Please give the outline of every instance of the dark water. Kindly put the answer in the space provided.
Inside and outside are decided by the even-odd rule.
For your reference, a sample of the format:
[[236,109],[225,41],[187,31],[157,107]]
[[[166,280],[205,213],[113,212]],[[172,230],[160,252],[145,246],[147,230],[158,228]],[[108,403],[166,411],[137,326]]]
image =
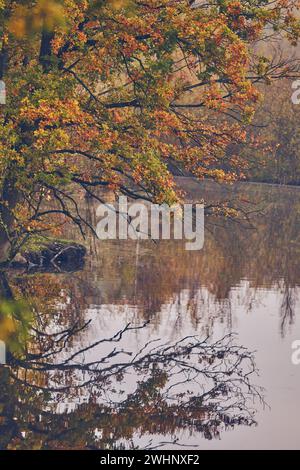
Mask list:
[[[241,221],[208,217],[206,221],[205,244],[200,252],[187,252],[180,241],[166,241],[155,244],[149,241],[96,241],[91,235],[87,241],[88,254],[84,270],[72,273],[5,273],[16,302],[26,299],[26,307],[19,305],[22,327],[10,334],[10,367],[0,369],[0,448],[66,448],[181,447],[208,449],[267,448],[300,448],[300,367],[292,364],[292,342],[300,338],[299,320],[300,242],[300,190],[296,188],[241,184],[230,189],[210,184],[196,185],[192,180],[180,180],[191,198],[218,202],[227,200],[243,209],[244,217]],[[81,201],[86,218],[95,225],[95,206],[89,201]],[[72,228],[65,227],[65,238],[79,238]]]

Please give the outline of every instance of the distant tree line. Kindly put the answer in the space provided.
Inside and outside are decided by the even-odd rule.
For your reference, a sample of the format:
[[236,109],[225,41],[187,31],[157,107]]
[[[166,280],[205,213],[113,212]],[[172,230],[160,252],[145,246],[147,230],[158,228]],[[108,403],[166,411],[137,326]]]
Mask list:
[[292,87],[293,80],[287,80],[280,83],[274,83],[270,86],[263,87],[264,98],[262,103],[256,114],[249,141],[242,151],[248,163],[248,168],[244,174],[248,180],[271,183],[300,185],[300,131],[299,127],[300,117],[300,104],[293,103],[292,96],[295,91]]

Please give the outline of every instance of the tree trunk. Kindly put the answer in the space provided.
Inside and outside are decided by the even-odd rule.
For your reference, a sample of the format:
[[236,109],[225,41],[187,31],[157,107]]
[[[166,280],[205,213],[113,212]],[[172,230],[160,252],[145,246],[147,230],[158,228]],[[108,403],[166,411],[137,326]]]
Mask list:
[[7,279],[5,272],[1,271],[0,272],[0,299],[9,300],[9,301],[14,299],[13,293]]
[[9,171],[5,178],[3,185],[0,206],[0,263],[4,263],[9,261],[10,256],[12,247],[10,237],[11,236],[14,223],[13,209],[15,208],[20,199],[20,194],[15,188],[15,179]]
[[39,61],[43,68],[44,72],[48,72],[51,67],[51,55],[52,51],[51,47],[51,43],[54,38],[54,33],[50,32],[46,30],[43,30],[41,40],[40,50],[39,57]]
[[[0,263],[5,262],[9,256],[10,247],[10,243],[5,229],[5,225],[9,222],[8,211],[4,204],[6,203],[5,198],[5,191],[4,187],[6,184],[4,180],[0,204]],[[7,50],[4,44],[0,53],[0,80],[3,80],[6,71],[7,65]]]

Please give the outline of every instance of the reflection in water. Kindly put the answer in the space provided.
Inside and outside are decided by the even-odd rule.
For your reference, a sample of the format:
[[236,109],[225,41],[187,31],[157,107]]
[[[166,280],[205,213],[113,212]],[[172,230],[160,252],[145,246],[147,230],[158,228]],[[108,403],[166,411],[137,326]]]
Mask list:
[[[172,344],[158,344],[154,341],[148,343],[136,353],[124,349],[120,343],[125,335],[142,327],[133,327],[128,325],[111,337],[103,338],[95,344],[80,348],[76,352],[65,354],[68,344],[79,331],[84,332],[84,326],[74,326],[53,334],[36,331],[36,342],[43,345],[41,352],[28,353],[10,358],[9,366],[0,371],[1,404],[0,445],[1,449],[28,448],[110,448],[137,447],[136,440],[137,435],[149,436],[148,448],[152,443],[150,436],[169,436],[170,443],[176,444],[181,431],[188,430],[188,434],[200,433],[208,439],[218,436],[221,430],[243,424],[249,426],[255,424],[255,411],[253,407],[256,398],[262,400],[260,389],[251,384],[252,376],[256,370],[253,355],[244,348],[236,346],[230,334],[213,344],[190,336]],[[95,360],[86,359],[86,353],[100,345],[111,346]],[[74,409],[57,409],[57,402],[62,403],[65,398],[78,401]],[[161,446],[160,441],[156,441],[154,447]]]
[[[235,186],[230,190],[214,185],[193,186],[188,180],[189,198],[207,195],[207,199],[239,201],[250,220],[240,222],[209,217],[206,223],[205,247],[201,252],[186,252],[181,242],[165,241],[155,245],[150,242],[98,242],[91,237],[88,241],[89,254],[84,270],[72,273],[2,273],[1,290],[3,298],[7,299],[8,291],[14,303],[26,298],[27,323],[30,333],[22,347],[9,353],[9,367],[0,369],[0,448],[90,448],[155,447],[167,442],[196,446],[203,438],[224,437],[223,430],[235,428],[237,434],[243,425],[256,424],[255,410],[263,400],[260,388],[256,387],[254,355],[246,348],[252,347],[253,338],[248,337],[244,348],[237,346],[240,338],[231,335],[231,331],[243,331],[244,314],[255,316],[263,311],[260,321],[269,331],[275,320],[283,342],[293,329],[299,309],[299,201],[300,190],[291,188],[281,189],[257,185]],[[87,200],[83,209],[95,225],[95,206]],[[72,228],[66,226],[66,237],[76,238]],[[266,388],[267,402],[273,391]],[[20,322],[20,314],[13,322]]]

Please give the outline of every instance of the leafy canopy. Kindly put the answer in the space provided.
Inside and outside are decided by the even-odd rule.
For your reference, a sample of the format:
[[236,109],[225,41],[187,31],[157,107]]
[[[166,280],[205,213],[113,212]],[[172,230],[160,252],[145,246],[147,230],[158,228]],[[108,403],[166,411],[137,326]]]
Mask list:
[[[82,228],[85,224],[77,210],[76,203],[68,192],[69,184],[76,185],[92,196],[98,186],[105,186],[136,198],[138,189],[142,189],[145,197],[160,202],[174,203],[180,197],[169,168],[174,167],[187,170],[200,178],[207,177],[229,182],[243,174],[243,159],[228,150],[231,144],[243,142],[245,138],[245,126],[251,119],[259,94],[254,84],[290,74],[294,64],[287,60],[276,62],[256,52],[258,42],[284,36],[295,45],[299,34],[299,23],[294,14],[298,7],[298,0],[210,0],[206,2],[189,0],[103,0],[99,1],[77,0],[0,1],[1,47],[0,73],[7,86],[7,104],[0,109],[0,172],[2,189],[8,181],[18,193],[18,202],[11,205],[2,195],[2,202],[14,217],[13,230],[9,227],[11,239],[26,237],[30,232],[46,230],[53,222],[55,214],[68,216]],[[44,200],[56,199],[58,209],[49,212],[42,208]]]

